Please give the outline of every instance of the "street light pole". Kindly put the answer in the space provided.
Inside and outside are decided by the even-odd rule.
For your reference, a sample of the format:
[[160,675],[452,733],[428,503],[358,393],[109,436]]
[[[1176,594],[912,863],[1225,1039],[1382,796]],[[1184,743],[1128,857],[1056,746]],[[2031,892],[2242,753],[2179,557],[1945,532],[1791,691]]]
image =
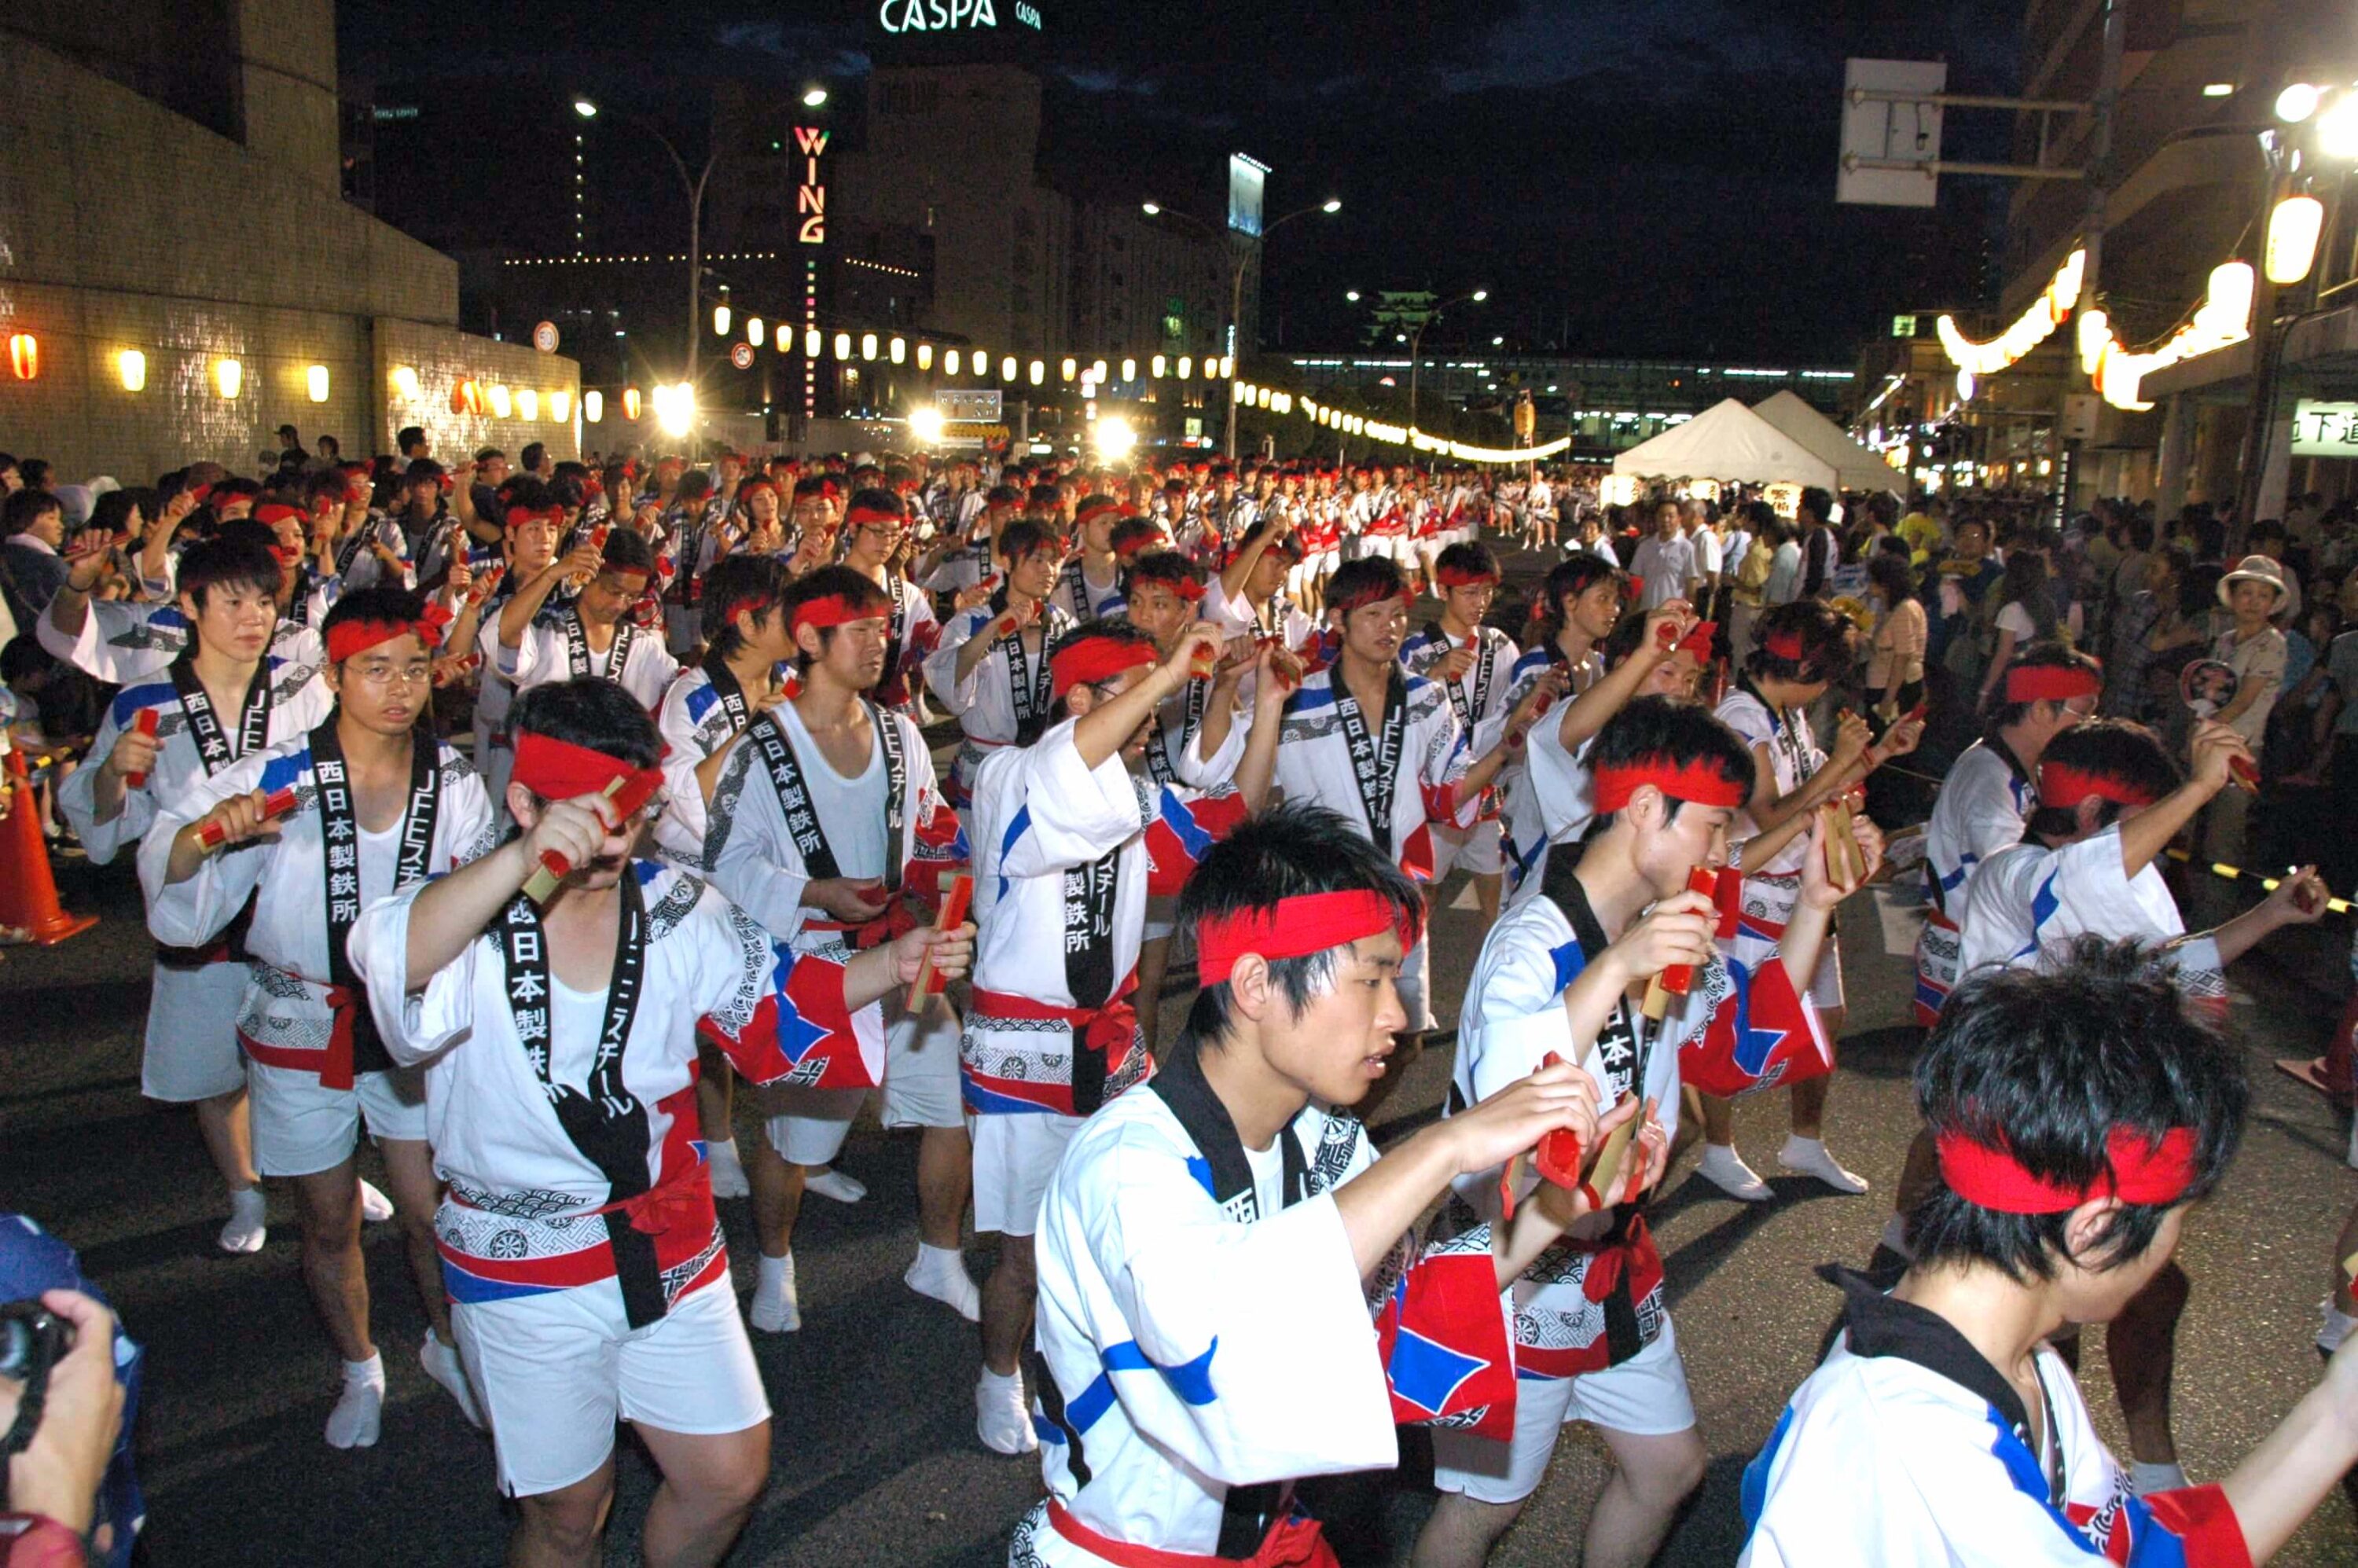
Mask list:
[[[1228,330],[1235,341],[1233,357],[1241,359],[1245,345],[1241,331],[1242,279],[1257,247],[1264,246],[1268,235],[1285,222],[1314,212],[1330,215],[1341,210],[1340,198],[1330,198],[1316,206],[1289,212],[1265,224],[1251,244],[1235,253],[1231,266],[1231,307]],[[1147,216],[1168,216],[1227,243],[1227,231],[1216,228],[1186,214],[1171,211],[1150,200],[1141,205]],[[1237,404],[1232,373],[1228,389],[1224,445],[1227,457],[1233,462],[1237,454]]]
[[1411,372],[1408,422],[1412,428],[1415,427],[1418,404],[1418,384],[1422,338],[1426,329],[1439,319],[1444,310],[1457,303],[1468,302],[1480,303],[1487,298],[1487,289],[1482,288],[1448,299],[1432,308],[1412,331],[1410,342],[1411,351]]
[[[687,250],[689,279],[689,307],[687,335],[685,380],[692,386],[697,378],[701,324],[700,297],[701,251],[700,246],[700,211],[705,188],[719,157],[717,146],[698,173],[691,177],[685,160],[669,138],[644,117],[626,109],[622,113],[661,145],[675,165],[689,200],[689,226]],[[574,100],[575,112],[584,119],[595,118],[600,111],[598,103],[583,96]]]

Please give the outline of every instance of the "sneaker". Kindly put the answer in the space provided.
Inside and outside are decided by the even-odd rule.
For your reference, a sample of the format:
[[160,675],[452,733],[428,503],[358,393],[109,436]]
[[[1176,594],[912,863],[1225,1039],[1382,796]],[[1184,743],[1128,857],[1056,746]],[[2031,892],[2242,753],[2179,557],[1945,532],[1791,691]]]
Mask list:
[[1790,1136],[1777,1159],[1780,1168],[1790,1173],[1813,1177],[1836,1192],[1848,1195],[1865,1195],[1869,1189],[1869,1182],[1841,1166],[1827,1151],[1821,1140]]
[[750,1196],[750,1185],[746,1172],[733,1141],[726,1142],[708,1142],[705,1146],[712,1193],[716,1199],[736,1199]]
[[373,1355],[367,1363],[346,1364],[341,1396],[327,1419],[324,1436],[329,1444],[339,1449],[373,1446],[379,1439],[384,1388],[382,1359]]
[[434,1330],[428,1328],[418,1355],[422,1367],[428,1376],[449,1392],[469,1422],[479,1430],[486,1430],[486,1425],[461,1360],[455,1348],[443,1343]]
[[1749,1203],[1767,1202],[1773,1195],[1763,1180],[1747,1165],[1732,1147],[1706,1143],[1697,1167],[1698,1173],[1732,1198]]
[[1001,1454],[1020,1455],[1036,1452],[1039,1444],[1025,1402],[1021,1372],[1001,1378],[984,1368],[976,1389],[979,1436],[985,1446]]
[[766,1333],[778,1334],[798,1332],[801,1323],[793,1257],[790,1252],[784,1259],[758,1258],[760,1275],[749,1308],[749,1321],[754,1329]]
[[847,1205],[858,1204],[868,1194],[864,1184],[832,1166],[806,1174],[805,1190]]
[[967,1269],[962,1253],[956,1249],[939,1249],[921,1244],[917,1258],[904,1273],[904,1282],[915,1292],[949,1305],[969,1323],[979,1323],[979,1290]]
[[383,1223],[393,1218],[395,1213],[395,1206],[388,1196],[365,1179],[359,1182],[361,1192],[362,1217],[366,1223]]
[[263,1249],[266,1237],[266,1201],[261,1188],[254,1187],[232,1193],[232,1212],[218,1236],[218,1244],[223,1251],[237,1255],[251,1255]]

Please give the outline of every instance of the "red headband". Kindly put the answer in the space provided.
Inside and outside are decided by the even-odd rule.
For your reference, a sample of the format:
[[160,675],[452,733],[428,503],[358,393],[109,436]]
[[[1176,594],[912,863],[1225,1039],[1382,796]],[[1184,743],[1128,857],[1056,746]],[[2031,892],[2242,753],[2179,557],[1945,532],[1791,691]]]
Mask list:
[[2190,1128],[2172,1128],[2155,1144],[2135,1130],[2115,1127],[2107,1138],[2107,1168],[2081,1188],[2071,1188],[2031,1173],[2006,1150],[1987,1147],[1953,1131],[1941,1134],[1936,1141],[1941,1174],[1952,1192],[1974,1206],[2001,1213],[2026,1215],[2066,1213],[2090,1199],[2115,1195],[2125,1203],[2168,1206],[2182,1196],[2193,1181],[2194,1131]]
[[1354,595],[1343,598],[1327,598],[1325,608],[1341,613],[1346,617],[1359,609],[1397,598],[1404,607],[1412,607],[1412,590],[1405,586],[1390,589],[1371,586]]
[[1096,684],[1109,680],[1130,669],[1154,666],[1159,661],[1152,644],[1104,635],[1095,635],[1073,641],[1051,655],[1052,697],[1060,698],[1076,684]]
[[877,600],[838,593],[822,596],[805,601],[793,610],[788,628],[790,635],[806,625],[823,630],[862,620],[883,619],[890,614],[890,604]]
[[1462,568],[1450,567],[1439,568],[1437,575],[1439,583],[1445,589],[1498,584],[1500,579],[1499,574],[1492,571],[1474,570]]
[[341,622],[329,629],[324,644],[329,663],[340,665],[356,654],[405,635],[415,634],[428,652],[441,644],[443,627],[452,620],[451,612],[438,603],[429,603],[417,619],[358,619]]
[[872,522],[885,522],[906,525],[905,514],[898,510],[870,504],[855,504],[849,509],[845,520],[848,525],[855,526]]
[[2096,670],[2076,663],[2070,665],[2016,665],[2006,673],[2006,700],[2010,704],[2045,700],[2062,701],[2100,693],[2102,678]]
[[757,614],[772,606],[775,600],[767,591],[755,591],[743,594],[723,604],[707,606],[708,612],[718,616],[708,623],[715,627],[729,625],[740,612],[751,612]]
[[1109,514],[1119,517],[1127,510],[1120,502],[1106,501],[1096,504],[1081,508],[1076,514],[1076,524],[1084,527],[1099,516]]
[[2131,806],[2149,806],[2158,795],[2115,777],[2053,762],[2041,762],[2039,770],[2039,796],[2041,806],[2070,809],[2091,796]]
[[1711,661],[1714,641],[1717,627],[1715,622],[1704,621],[1696,623],[1688,635],[1675,645],[1677,649],[1686,651],[1700,664],[1708,665]]
[[503,514],[505,525],[513,527],[536,522],[545,522],[554,525],[561,525],[565,515],[564,507],[553,504],[545,508],[510,507]]
[[774,498],[777,493],[777,487],[766,478],[757,478],[746,481],[740,486],[738,494],[740,500],[747,500],[757,491],[770,492]]
[[1666,796],[1707,806],[1741,807],[1749,797],[1750,785],[1728,780],[1707,761],[1700,759],[1682,764],[1671,764],[1667,759],[1654,758],[1622,766],[1597,767],[1594,772],[1594,811],[1600,816],[1624,808],[1640,785],[1652,784]]
[[204,483],[191,487],[187,493],[190,496],[192,504],[205,504],[214,487],[211,483]]
[[256,504],[250,515],[252,520],[270,526],[286,520],[308,521],[309,514],[303,507],[282,502],[267,502]]
[[512,778],[546,802],[604,794],[619,783],[613,799],[633,813],[662,785],[660,768],[637,769],[624,760],[525,730],[517,733]]
[[1787,628],[1763,640],[1761,645],[1765,652],[1775,657],[1797,664],[1804,659],[1803,639],[1798,630]]
[[1419,922],[1413,913],[1403,915],[1381,894],[1368,891],[1345,891],[1282,898],[1272,907],[1202,919],[1196,928],[1199,985],[1208,986],[1228,981],[1238,957],[1255,952],[1268,961],[1305,957],[1397,929],[1404,951],[1414,945]]

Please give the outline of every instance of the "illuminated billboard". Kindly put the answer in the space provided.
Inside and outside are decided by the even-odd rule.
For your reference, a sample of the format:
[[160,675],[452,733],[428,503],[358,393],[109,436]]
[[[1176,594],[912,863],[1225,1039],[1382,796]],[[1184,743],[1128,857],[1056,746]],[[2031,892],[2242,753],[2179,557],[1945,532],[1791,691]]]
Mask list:
[[1232,153],[1229,159],[1228,205],[1228,221],[1229,228],[1254,237],[1262,233],[1264,221],[1263,207],[1265,182],[1269,167],[1243,153]]

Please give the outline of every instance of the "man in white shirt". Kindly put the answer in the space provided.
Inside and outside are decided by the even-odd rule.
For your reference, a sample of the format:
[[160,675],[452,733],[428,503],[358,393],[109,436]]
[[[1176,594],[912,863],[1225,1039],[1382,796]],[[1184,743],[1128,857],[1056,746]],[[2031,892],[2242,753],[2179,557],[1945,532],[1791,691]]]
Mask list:
[[1639,543],[1628,569],[1633,577],[1642,580],[1638,608],[1650,611],[1670,600],[1689,599],[1690,585],[1697,575],[1695,548],[1683,534],[1682,508],[1676,501],[1663,500],[1656,509],[1656,533]]

